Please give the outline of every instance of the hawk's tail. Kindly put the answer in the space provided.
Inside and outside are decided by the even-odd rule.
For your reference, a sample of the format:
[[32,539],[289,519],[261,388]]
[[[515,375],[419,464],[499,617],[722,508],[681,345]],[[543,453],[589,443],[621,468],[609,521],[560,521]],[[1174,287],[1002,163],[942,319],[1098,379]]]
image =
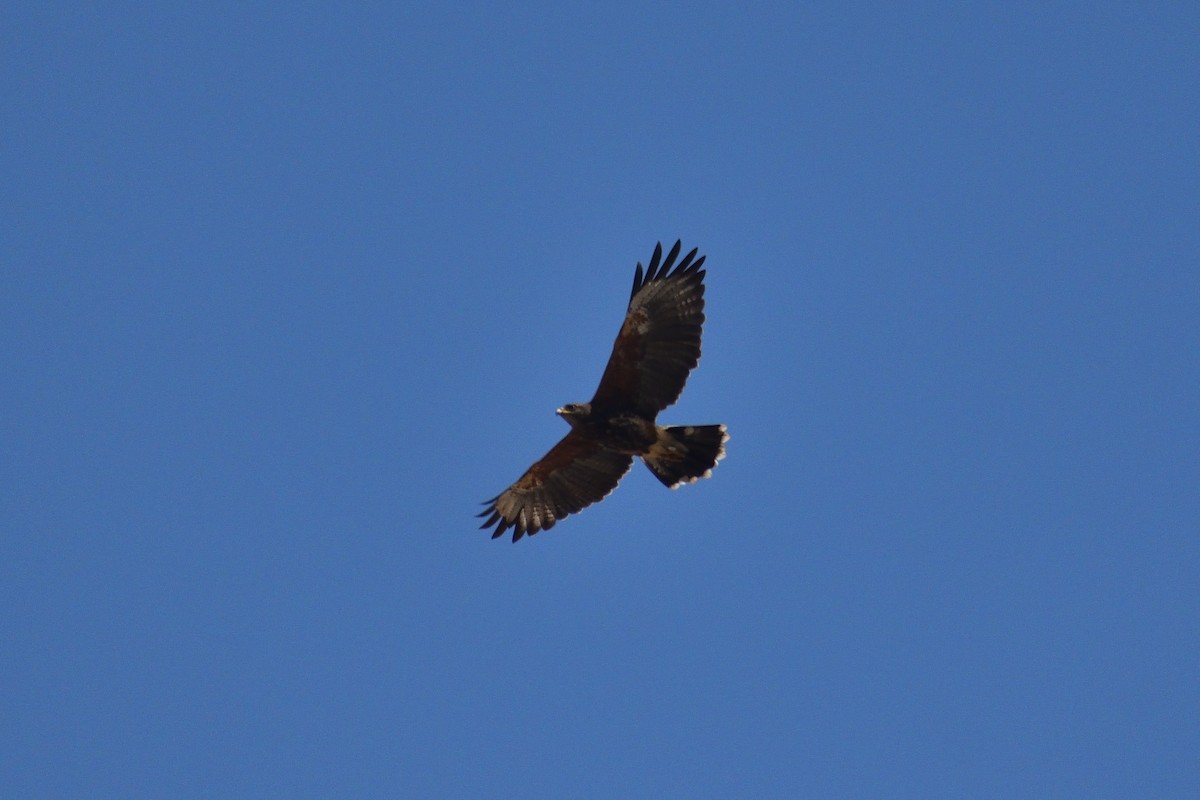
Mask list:
[[717,462],[725,456],[724,444],[729,438],[724,425],[657,427],[658,439],[643,457],[643,461],[653,474],[668,488],[674,489],[684,483],[695,483],[698,479],[709,477]]

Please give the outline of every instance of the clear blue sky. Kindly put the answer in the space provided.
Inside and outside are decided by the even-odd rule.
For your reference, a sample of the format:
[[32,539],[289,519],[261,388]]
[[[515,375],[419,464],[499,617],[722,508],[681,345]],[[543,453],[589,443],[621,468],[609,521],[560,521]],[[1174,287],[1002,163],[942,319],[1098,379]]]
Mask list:
[[[9,797],[1198,797],[1200,782],[1200,13],[1194,4],[519,4],[396,9],[389,4],[31,4],[10,6],[1,33],[3,128],[0,248],[0,438],[0,778]],[[638,464],[608,500],[528,541],[490,541],[472,515],[567,431],[554,408],[591,397],[624,310],[635,262],[676,237],[708,255],[708,314],[701,365],[665,422],[729,424],[729,455],[710,480],[669,493]]]

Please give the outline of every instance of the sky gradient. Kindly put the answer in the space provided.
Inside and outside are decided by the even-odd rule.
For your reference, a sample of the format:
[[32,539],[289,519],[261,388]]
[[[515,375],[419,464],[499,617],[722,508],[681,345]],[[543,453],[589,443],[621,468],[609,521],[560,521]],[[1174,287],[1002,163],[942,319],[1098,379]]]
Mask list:
[[[1187,4],[530,4],[431,8],[321,4],[44,4],[10,8],[0,35],[4,119],[0,241],[0,443],[0,775],[10,797],[1194,797],[1200,794],[1200,136],[1200,10]],[[663,423],[729,425],[728,455],[710,479],[669,493],[637,464],[610,498],[532,539],[490,541],[473,514],[567,432],[554,408],[591,397],[621,320],[636,262],[678,237],[707,256],[707,319],[701,363]]]

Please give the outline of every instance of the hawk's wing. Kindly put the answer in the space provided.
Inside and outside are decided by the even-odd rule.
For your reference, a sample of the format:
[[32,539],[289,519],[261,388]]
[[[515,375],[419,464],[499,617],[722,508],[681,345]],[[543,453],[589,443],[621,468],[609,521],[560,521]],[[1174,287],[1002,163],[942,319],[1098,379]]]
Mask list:
[[477,516],[489,518],[479,527],[488,528],[497,523],[492,539],[502,536],[507,528],[512,527],[514,542],[527,533],[531,535],[541,530],[552,528],[557,521],[607,496],[631,466],[632,456],[607,450],[572,430],[508,489],[486,503],[487,508]]
[[658,243],[646,273],[638,262],[626,317],[614,344],[612,353],[592,402],[596,405],[629,410],[650,418],[678,399],[689,373],[698,363],[704,314],[704,256],[696,258],[697,249],[693,249],[671,270],[682,247],[678,240],[661,264],[662,246]]

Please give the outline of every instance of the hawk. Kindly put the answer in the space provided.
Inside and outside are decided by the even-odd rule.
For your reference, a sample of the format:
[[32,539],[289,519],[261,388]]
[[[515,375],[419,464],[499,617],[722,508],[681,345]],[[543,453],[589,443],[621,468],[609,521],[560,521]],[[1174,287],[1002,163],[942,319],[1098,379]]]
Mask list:
[[661,242],[657,245],[646,271],[638,262],[626,314],[597,389],[590,402],[566,404],[555,412],[572,426],[567,435],[501,494],[485,502],[483,529],[494,527],[493,540],[512,527],[512,541],[552,528],[558,521],[606,497],[615,488],[637,455],[661,483],[672,489],[708,476],[725,453],[726,427],[722,424],[665,427],[655,424],[658,413],[676,401],[699,358],[704,306],[704,259],[695,248],[676,264],[682,245],[678,240],[663,260]]

